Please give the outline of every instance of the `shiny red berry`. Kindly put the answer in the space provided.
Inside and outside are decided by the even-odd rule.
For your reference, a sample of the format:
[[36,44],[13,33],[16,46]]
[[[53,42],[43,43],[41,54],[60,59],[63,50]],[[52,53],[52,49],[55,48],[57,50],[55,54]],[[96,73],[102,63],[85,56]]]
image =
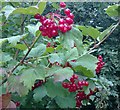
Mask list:
[[65,82],[63,82],[62,85],[64,88],[68,88],[69,86],[69,84]]
[[73,13],[71,13],[67,16],[70,17],[72,19],[74,19],[74,17]]
[[37,13],[37,14],[34,15],[35,20],[36,19],[40,19],[41,17],[41,15]]
[[64,19],[60,19],[59,22],[59,24],[64,24],[65,22],[65,20]]
[[86,80],[85,85],[86,86],[90,85],[89,84]]
[[70,8],[69,10],[68,8],[64,10],[64,12],[67,16],[68,15],[71,13]]
[[72,77],[75,79],[78,79],[78,75],[74,74]]
[[57,36],[58,34],[59,33],[55,30],[52,30],[52,36]]
[[69,17],[66,18],[66,23],[70,25],[71,24],[73,24],[73,19],[72,19]]
[[63,2],[60,2],[60,6],[61,8],[65,8],[66,6],[67,5]]

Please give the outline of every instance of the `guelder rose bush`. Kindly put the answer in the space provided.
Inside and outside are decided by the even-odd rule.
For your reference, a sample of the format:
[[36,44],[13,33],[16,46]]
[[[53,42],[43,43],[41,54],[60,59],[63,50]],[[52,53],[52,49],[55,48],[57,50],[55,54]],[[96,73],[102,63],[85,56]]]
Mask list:
[[[12,14],[28,14],[33,15],[35,19],[34,20],[38,23],[35,25],[28,25],[23,27],[24,33],[23,35],[19,35],[6,38],[1,40],[0,43],[2,46],[6,42],[6,46],[1,53],[5,59],[2,62],[2,66],[1,70],[3,73],[3,80],[1,85],[5,90],[1,96],[1,99],[3,96],[4,104],[5,109],[11,102],[15,103],[16,107],[24,107],[28,106],[23,100],[27,101],[30,98],[29,107],[31,107],[39,105],[39,108],[46,108],[50,106],[50,103],[53,103],[53,105],[62,108],[82,108],[83,104],[85,106],[87,105],[96,98],[97,93],[107,88],[110,84],[104,85],[101,79],[100,73],[105,64],[102,56],[98,54],[98,58],[92,54],[99,45],[108,37],[108,33],[111,33],[111,30],[116,28],[118,24],[116,25],[112,25],[112,29],[110,27],[107,34],[105,29],[105,31],[101,32],[97,29],[89,26],[88,27],[74,24],[74,15],[64,2],[60,2],[59,7],[57,11],[48,13],[46,15],[42,15],[43,11],[46,6],[46,2],[40,2],[34,7],[29,7],[25,9],[24,8],[20,8],[13,9]],[[17,52],[11,51],[7,52],[6,47],[10,45],[8,44],[12,44],[12,48],[16,48]],[[14,54],[18,57],[16,58],[11,56]],[[47,105],[44,99],[48,100]],[[32,8],[32,12],[28,9]],[[94,34],[89,33],[92,31]],[[25,31],[24,28],[28,28]],[[35,37],[29,37],[30,35]],[[43,7],[43,10],[40,9]],[[9,67],[9,69],[6,68]]]

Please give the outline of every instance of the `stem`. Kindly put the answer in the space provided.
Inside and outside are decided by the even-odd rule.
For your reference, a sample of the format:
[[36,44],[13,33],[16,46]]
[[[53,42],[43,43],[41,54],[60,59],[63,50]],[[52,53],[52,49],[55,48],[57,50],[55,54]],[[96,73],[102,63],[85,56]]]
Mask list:
[[106,37],[103,38],[98,44],[94,45],[94,47],[90,49],[88,53],[91,53],[92,50],[96,48],[102,43],[110,36],[120,23],[120,19],[119,21],[116,25],[106,36]]
[[16,50],[16,52],[14,56],[15,61],[20,50]]
[[9,72],[10,74],[13,73],[13,72],[21,63],[22,65],[24,61],[34,46],[35,44],[38,40],[40,36],[40,35],[36,37],[31,46],[28,50],[26,54],[18,64]]
[[25,40],[22,40],[27,47],[29,50],[29,46]]

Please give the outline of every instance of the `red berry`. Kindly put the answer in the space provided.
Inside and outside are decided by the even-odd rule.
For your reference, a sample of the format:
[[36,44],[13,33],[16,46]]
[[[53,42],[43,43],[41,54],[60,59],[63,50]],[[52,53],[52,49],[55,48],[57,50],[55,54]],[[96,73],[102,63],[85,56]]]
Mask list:
[[71,77],[70,80],[73,84],[75,81],[73,77]]
[[90,85],[89,84],[86,80],[85,85],[86,86]]
[[70,25],[71,24],[73,24],[73,19],[72,19],[68,17],[66,19],[66,23]]
[[78,79],[78,75],[74,74],[72,77],[75,79]]
[[58,34],[59,33],[55,30],[52,31],[52,36],[57,36]]
[[67,28],[65,26],[64,29],[62,31],[63,33],[67,32]]
[[70,92],[73,92],[73,87],[71,87],[67,90]]
[[72,19],[74,19],[74,15],[71,13],[67,16],[70,17]]
[[60,2],[60,6],[61,8],[65,8],[66,6],[67,5],[63,2]]
[[42,36],[47,36],[47,33],[42,31]]
[[45,19],[46,21],[46,17],[42,16],[41,16],[40,20],[41,24]]
[[63,31],[64,29],[64,25],[62,24],[60,24],[58,28],[59,28],[60,31]]
[[63,82],[62,85],[64,88],[68,88],[69,86],[69,84],[65,82]]
[[71,12],[70,9],[69,10],[68,8],[64,10],[64,12],[66,15],[70,15]]
[[40,19],[41,17],[41,15],[37,13],[37,14],[34,15],[35,20],[36,19]]
[[84,87],[86,82],[86,81],[83,81],[81,82]]
[[20,102],[15,102],[15,104],[17,107],[20,106]]
[[[67,27],[68,31],[72,29],[72,26],[70,25]],[[74,62],[76,61],[71,61]]]
[[82,86],[82,82],[80,81],[78,81],[78,86],[81,87]]
[[52,43],[48,42],[46,47],[50,47],[52,45],[50,44]]
[[64,19],[60,19],[59,22],[59,24],[64,24],[65,22],[65,20]]
[[41,31],[43,31],[43,26],[40,26],[39,29]]

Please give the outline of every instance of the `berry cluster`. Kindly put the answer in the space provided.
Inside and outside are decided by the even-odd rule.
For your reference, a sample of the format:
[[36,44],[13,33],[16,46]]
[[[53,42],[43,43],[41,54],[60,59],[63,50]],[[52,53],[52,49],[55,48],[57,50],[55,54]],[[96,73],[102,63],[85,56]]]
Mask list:
[[43,16],[42,16],[40,20],[40,21],[42,24],[39,28],[39,29],[42,33],[42,36],[48,36],[50,38],[54,37],[58,35],[58,28],[57,23],[54,23],[56,22],[51,19],[48,19]]
[[43,80],[39,80],[38,82],[33,85],[35,86],[32,86],[32,91],[36,88],[42,85],[43,84]]
[[96,73],[97,74],[99,74],[101,70],[105,64],[105,62],[103,62],[103,59],[101,55],[99,55],[98,58],[99,61],[97,62]]
[[70,82],[63,82],[62,85],[64,88],[68,89],[69,92],[77,92],[76,97],[76,107],[80,107],[82,105],[81,101],[85,99],[88,99],[91,94],[86,95],[84,92],[83,87],[86,86],[86,87],[90,84],[88,82],[84,80],[82,81],[78,80],[78,75],[74,74],[70,79]]
[[76,106],[78,109],[81,105],[82,107],[82,100],[89,99],[90,96],[94,94],[94,93],[91,89],[90,92],[87,96],[84,91],[78,91],[78,93],[76,95]]
[[[34,18],[38,19],[41,23],[42,24],[39,28],[39,29],[41,32],[42,36],[48,36],[48,38],[50,38],[58,36],[58,32],[60,31],[60,32],[64,33],[72,29],[72,27],[74,16],[71,12],[70,9],[64,9],[64,12],[66,16],[63,16],[59,14],[54,13],[50,13],[50,18],[46,18],[45,16],[42,16],[39,14],[38,13],[34,15]],[[67,5],[63,2],[60,2],[60,6],[61,8],[65,8],[66,6]],[[58,20],[58,23],[56,23],[56,20]]]
[[68,91],[71,92],[76,92],[78,90],[82,90],[83,88],[83,86],[88,86],[90,84],[88,82],[83,80],[84,81],[79,81],[78,79],[78,75],[74,74],[70,79],[70,82],[63,82],[62,85],[64,88],[68,88]]

